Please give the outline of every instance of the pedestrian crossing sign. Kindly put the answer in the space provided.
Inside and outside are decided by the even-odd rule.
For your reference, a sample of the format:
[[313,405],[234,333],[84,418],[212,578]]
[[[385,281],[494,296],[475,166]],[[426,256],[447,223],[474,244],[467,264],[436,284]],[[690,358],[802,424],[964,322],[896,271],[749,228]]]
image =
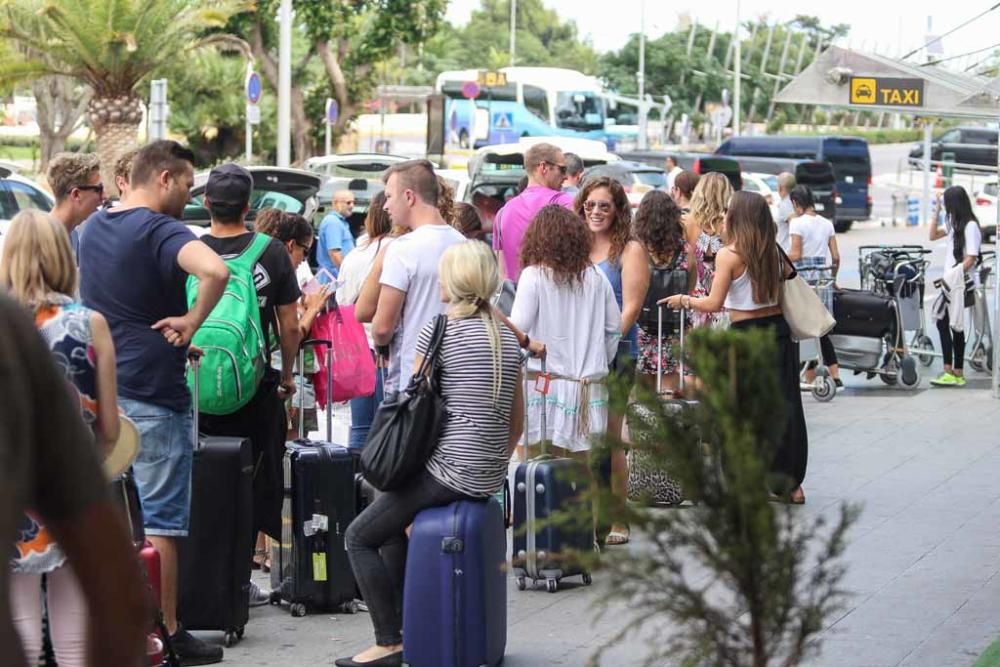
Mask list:
[[513,112],[499,112],[497,113],[493,113],[493,127],[498,130],[508,130],[513,128]]

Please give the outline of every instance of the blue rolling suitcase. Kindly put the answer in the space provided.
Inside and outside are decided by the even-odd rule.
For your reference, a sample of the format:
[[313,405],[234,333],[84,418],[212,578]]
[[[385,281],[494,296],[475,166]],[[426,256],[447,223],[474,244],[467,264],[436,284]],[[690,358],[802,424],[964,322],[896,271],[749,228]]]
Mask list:
[[[273,543],[271,577],[272,603],[289,602],[291,615],[299,617],[310,611],[355,613],[358,609],[355,583],[345,544],[345,531],[356,515],[355,460],[345,447],[330,443],[332,428],[331,405],[326,407],[327,420],[326,441],[315,441],[304,438],[303,419],[299,419],[299,438],[287,443],[283,463],[284,493],[281,542]],[[303,348],[309,345],[324,345],[329,350],[329,341],[304,341]],[[304,363],[300,352],[300,369]]]
[[501,662],[505,653],[507,624],[506,545],[503,511],[494,498],[482,501],[462,500],[446,506],[422,510],[415,518],[410,535],[406,567],[403,613],[403,661],[412,667],[491,667]]
[[[541,455],[518,465],[515,474],[513,529],[513,570],[519,590],[525,590],[528,578],[534,582],[544,579],[548,592],[557,592],[560,579],[570,576],[581,575],[585,584],[592,584],[591,575],[575,555],[593,552],[595,546],[593,524],[587,517],[591,516],[591,501],[588,494],[590,475],[585,463],[570,458],[555,458],[544,453],[547,432],[545,410],[541,411]],[[571,520],[564,520],[561,513],[569,511],[573,515]],[[526,405],[525,440],[528,432],[527,409]],[[541,374],[545,375],[545,364],[543,359]]]

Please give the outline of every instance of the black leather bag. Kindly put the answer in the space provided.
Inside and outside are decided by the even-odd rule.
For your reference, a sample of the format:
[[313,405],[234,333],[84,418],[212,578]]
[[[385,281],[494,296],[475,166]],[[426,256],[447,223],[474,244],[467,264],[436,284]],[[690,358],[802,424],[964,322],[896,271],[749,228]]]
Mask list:
[[833,292],[833,314],[837,324],[831,333],[838,335],[857,336],[872,338],[881,338],[895,331],[897,317],[893,298],[859,290],[841,289]]
[[[665,265],[652,267],[650,273],[650,282],[638,320],[639,326],[649,334],[654,336],[659,335],[658,324],[659,301],[670,296],[689,293],[689,269],[683,269],[679,267],[683,248],[677,250],[671,262]],[[669,310],[662,315],[663,335],[672,335],[676,333],[679,321],[679,311]]]
[[433,371],[447,327],[447,316],[439,315],[435,321],[430,343],[421,365],[405,389],[386,399],[377,409],[361,457],[361,465],[365,479],[380,491],[389,491],[400,488],[421,471],[437,443],[445,417],[445,404],[437,389]]

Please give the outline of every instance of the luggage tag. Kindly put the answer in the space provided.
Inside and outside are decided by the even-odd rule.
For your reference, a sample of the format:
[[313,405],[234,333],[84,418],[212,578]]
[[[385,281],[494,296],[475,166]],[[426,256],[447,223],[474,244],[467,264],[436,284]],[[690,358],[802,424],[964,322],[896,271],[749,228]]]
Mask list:
[[549,394],[549,389],[552,377],[551,374],[545,373],[541,373],[536,377],[534,390],[538,393],[545,395]]
[[313,581],[320,582],[327,581],[327,561],[325,553],[312,553]]

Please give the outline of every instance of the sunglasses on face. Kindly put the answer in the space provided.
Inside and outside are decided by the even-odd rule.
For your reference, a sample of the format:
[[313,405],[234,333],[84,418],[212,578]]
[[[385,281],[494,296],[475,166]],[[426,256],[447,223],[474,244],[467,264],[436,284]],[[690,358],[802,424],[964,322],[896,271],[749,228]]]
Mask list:
[[547,161],[543,163],[557,168],[564,177],[567,173],[567,165],[563,164],[559,164]]
[[305,245],[300,243],[296,241],[295,244],[297,246],[307,253],[311,250],[311,245],[313,244]]
[[95,185],[83,185],[75,187],[77,190],[86,191],[93,191],[99,193],[104,193],[104,187],[103,182]]
[[606,213],[610,212],[613,208],[612,202],[587,200],[583,205],[585,211],[590,212],[596,208],[598,211]]

